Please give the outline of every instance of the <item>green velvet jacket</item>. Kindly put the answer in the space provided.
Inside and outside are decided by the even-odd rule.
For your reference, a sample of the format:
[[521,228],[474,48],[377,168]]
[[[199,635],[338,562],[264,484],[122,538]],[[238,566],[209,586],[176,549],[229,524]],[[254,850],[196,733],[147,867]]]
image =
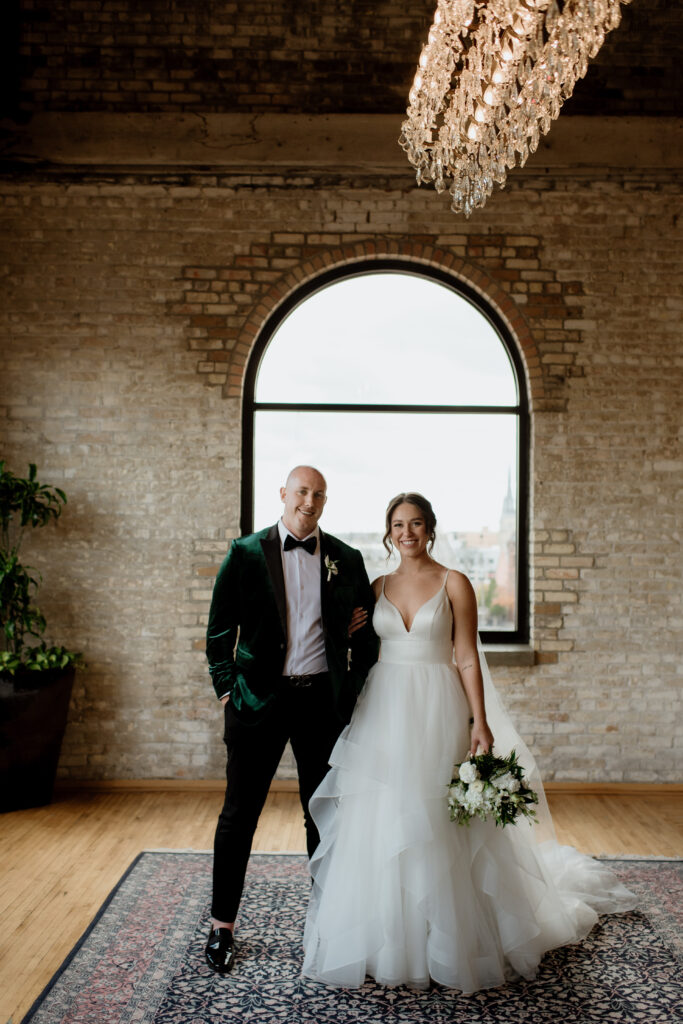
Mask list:
[[[280,541],[277,526],[269,528],[233,541],[216,579],[209,617],[206,652],[213,684],[218,698],[229,692],[233,706],[240,718],[255,720],[265,713],[279,688],[287,647],[286,600]],[[321,556],[321,606],[326,655],[333,689],[336,711],[341,721],[347,721],[370,668],[377,661],[379,642],[370,624],[374,598],[360,552],[320,530]],[[369,612],[369,623],[348,638],[348,626],[355,606],[364,606]],[[325,557],[336,563],[337,573],[331,575],[325,565]]]

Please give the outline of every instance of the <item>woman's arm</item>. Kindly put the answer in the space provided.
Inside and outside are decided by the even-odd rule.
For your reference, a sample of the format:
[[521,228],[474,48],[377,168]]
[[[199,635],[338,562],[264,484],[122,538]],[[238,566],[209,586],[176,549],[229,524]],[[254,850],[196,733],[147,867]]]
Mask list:
[[[348,630],[348,635],[350,636],[367,623],[369,614],[367,608],[359,607],[354,608]],[[374,601],[377,601],[380,593],[383,577],[380,577],[371,584],[374,596]]]
[[[374,601],[374,597],[361,554],[356,550],[356,595],[355,599],[358,603],[355,608],[348,630],[349,642],[352,653],[352,658],[355,670],[364,678],[377,660],[379,649],[379,641],[372,627],[371,618]],[[355,613],[358,608],[364,610],[366,614],[359,617]]]
[[454,649],[457,666],[473,717],[470,741],[470,752],[476,754],[480,746],[485,753],[493,746],[494,739],[487,722],[485,708],[483,683],[477,646],[477,606],[475,593],[467,577],[456,571],[451,571],[447,583],[447,591],[451,604],[455,626]]

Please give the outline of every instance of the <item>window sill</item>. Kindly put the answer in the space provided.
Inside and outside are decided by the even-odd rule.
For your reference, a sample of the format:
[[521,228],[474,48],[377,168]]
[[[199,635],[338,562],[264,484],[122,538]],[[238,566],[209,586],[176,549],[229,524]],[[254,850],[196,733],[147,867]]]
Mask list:
[[535,650],[530,645],[522,645],[484,644],[483,648],[489,667],[504,666],[531,666],[535,664],[536,658]]

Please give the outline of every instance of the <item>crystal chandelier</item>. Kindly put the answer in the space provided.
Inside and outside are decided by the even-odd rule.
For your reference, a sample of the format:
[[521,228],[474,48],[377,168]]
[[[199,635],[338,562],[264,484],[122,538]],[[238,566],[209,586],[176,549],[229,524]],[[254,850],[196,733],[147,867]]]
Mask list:
[[585,75],[589,59],[597,55],[607,33],[620,23],[620,0],[438,0],[435,15],[409,96],[409,105],[399,141],[416,170],[417,182],[432,181],[438,193],[448,189],[452,197],[452,210],[470,215],[473,209],[484,205],[495,184],[504,185],[508,169],[524,165],[528,155],[536,150],[541,133],[547,133],[563,102],[571,95],[576,81]]

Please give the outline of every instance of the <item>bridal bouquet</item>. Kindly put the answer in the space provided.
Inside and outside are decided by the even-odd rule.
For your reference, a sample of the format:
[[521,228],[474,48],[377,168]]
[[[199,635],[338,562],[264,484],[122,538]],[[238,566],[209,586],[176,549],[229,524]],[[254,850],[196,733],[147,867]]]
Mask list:
[[470,756],[463,762],[454,766],[454,775],[448,788],[448,803],[451,820],[459,824],[469,825],[470,820],[476,816],[484,820],[492,817],[497,825],[504,826],[515,822],[519,815],[534,819],[537,815],[532,805],[538,803],[538,796],[526,783],[522,767],[517,761],[514,749],[507,758],[496,757],[492,752]]

